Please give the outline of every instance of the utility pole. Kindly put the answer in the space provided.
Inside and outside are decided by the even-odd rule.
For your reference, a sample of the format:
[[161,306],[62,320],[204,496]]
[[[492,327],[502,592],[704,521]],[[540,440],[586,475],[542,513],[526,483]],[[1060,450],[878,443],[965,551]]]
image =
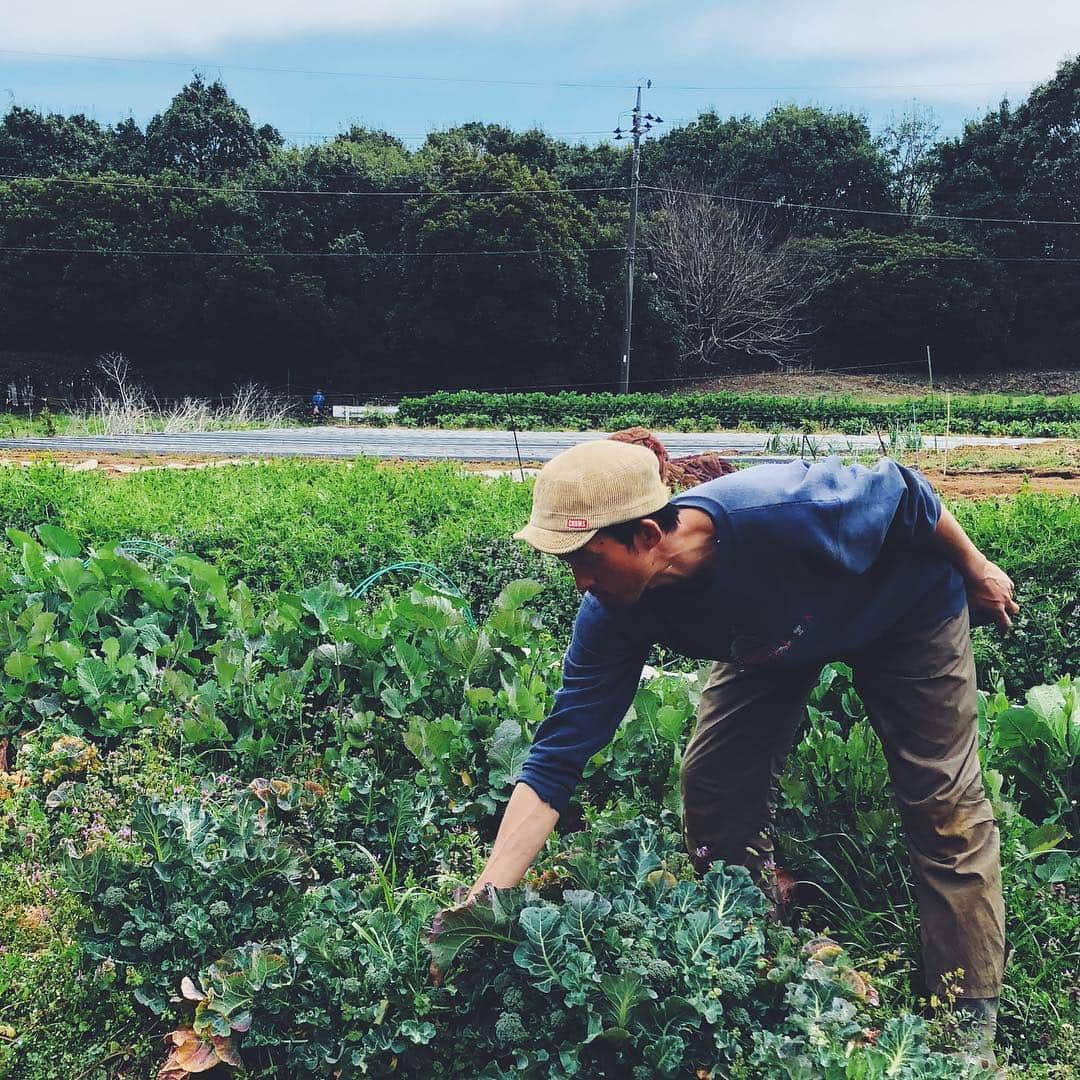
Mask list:
[[[633,149],[631,159],[631,193],[626,258],[626,280],[624,345],[619,374],[619,391],[624,394],[629,392],[629,376],[631,352],[633,295],[636,245],[636,234],[640,176],[640,139],[656,123],[663,123],[662,118],[648,114],[643,117],[641,111],[642,88],[640,84],[636,87],[636,103],[632,112],[632,122],[629,132],[624,133],[618,125],[614,132],[615,139],[619,140],[629,135],[633,140]],[[646,80],[646,89],[651,88],[651,80]]]

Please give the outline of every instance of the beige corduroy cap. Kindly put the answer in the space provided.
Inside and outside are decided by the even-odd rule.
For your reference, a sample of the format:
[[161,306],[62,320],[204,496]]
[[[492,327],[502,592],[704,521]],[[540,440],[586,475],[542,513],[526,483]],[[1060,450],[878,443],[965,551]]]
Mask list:
[[657,458],[651,451],[641,446],[607,440],[578,444],[545,464],[536,478],[530,522],[513,536],[542,552],[554,555],[568,554],[587,544],[600,528],[629,521],[658,511],[669,502],[670,492],[661,480]]

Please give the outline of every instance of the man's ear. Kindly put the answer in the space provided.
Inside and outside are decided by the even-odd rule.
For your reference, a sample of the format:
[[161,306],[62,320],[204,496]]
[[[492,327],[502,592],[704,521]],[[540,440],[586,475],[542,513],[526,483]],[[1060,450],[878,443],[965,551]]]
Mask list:
[[640,520],[636,532],[635,539],[644,551],[651,551],[660,543],[664,535],[663,531],[654,519],[646,517]]

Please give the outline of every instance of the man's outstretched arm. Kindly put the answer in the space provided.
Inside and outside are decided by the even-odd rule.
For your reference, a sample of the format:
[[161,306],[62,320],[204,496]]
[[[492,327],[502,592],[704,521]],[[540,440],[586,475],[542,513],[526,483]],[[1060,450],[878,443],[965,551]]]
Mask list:
[[1020,610],[1014,598],[1014,583],[1000,568],[980,552],[948,509],[942,505],[939,518],[933,536],[933,543],[957,568],[965,579],[970,606],[978,613],[988,615],[1003,631],[1011,627],[1011,617]]
[[543,847],[559,816],[557,811],[541,799],[528,784],[518,782],[508,803],[489,857],[483,871],[469,891],[467,900],[471,900],[489,883],[498,888],[509,888],[518,883]]

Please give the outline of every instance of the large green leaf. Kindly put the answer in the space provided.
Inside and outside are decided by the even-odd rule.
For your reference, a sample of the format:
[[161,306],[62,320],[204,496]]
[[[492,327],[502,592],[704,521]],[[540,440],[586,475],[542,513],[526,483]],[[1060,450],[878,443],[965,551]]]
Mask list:
[[298,597],[304,609],[316,618],[320,629],[324,632],[328,631],[330,620],[345,621],[348,616],[348,605],[345,588],[338,583],[326,581],[301,592]]
[[592,947],[591,942],[596,926],[611,910],[611,903],[606,899],[589,890],[566,890],[563,894],[563,903],[562,916],[570,939],[578,946],[591,951]]
[[1052,823],[1048,822],[1027,832],[1024,837],[1024,845],[1032,856],[1048,852],[1054,849],[1070,836],[1068,829],[1058,823]]
[[418,698],[423,693],[429,671],[429,666],[421,653],[416,647],[406,640],[398,639],[393,642],[392,653],[399,667],[408,679],[410,695],[414,699]]
[[684,1041],[678,1035],[664,1035],[648,1044],[645,1051],[645,1060],[653,1066],[658,1076],[673,1076],[680,1068],[686,1048]]
[[623,1029],[628,1028],[631,1014],[635,1006],[649,1000],[650,995],[640,977],[633,973],[628,972],[620,974],[605,974],[600,977],[599,986],[604,999],[603,1014],[612,1026]]
[[519,579],[508,583],[501,591],[495,601],[494,609],[498,611],[513,611],[519,609],[530,600],[543,591],[543,586],[537,581],[530,579]]
[[409,702],[398,688],[393,686],[385,686],[380,693],[380,699],[384,707],[387,716],[395,719],[399,719],[405,716],[409,706]]
[[672,995],[657,1001],[650,1001],[639,1011],[639,1020],[644,1030],[654,1035],[674,1034],[699,1026],[700,1018],[694,1006],[684,997]]
[[84,589],[96,583],[96,577],[85,568],[81,560],[76,558],[61,558],[55,564],[52,569],[64,590],[70,597],[74,598]]
[[174,592],[139,563],[133,559],[117,552],[111,552],[111,561],[119,576],[135,589],[157,610],[171,610],[174,603]]
[[1026,700],[1031,709],[1045,720],[1050,721],[1056,718],[1065,708],[1065,696],[1061,688],[1056,685],[1040,685],[1027,690]]
[[173,668],[168,668],[162,674],[161,678],[162,688],[179,702],[186,703],[195,695],[195,680],[191,675]]
[[65,639],[48,643],[43,650],[45,654],[54,658],[68,674],[74,674],[76,664],[85,655],[85,651],[78,643]]
[[716,955],[729,934],[725,933],[726,926],[716,918],[712,911],[694,911],[687,914],[682,924],[675,932],[674,939],[680,951],[680,958],[687,967],[698,967],[704,964],[707,959]]
[[1043,717],[1030,708],[1014,707],[1005,710],[998,715],[994,732],[993,741],[996,747],[1007,750],[1030,745],[1036,742],[1042,742],[1049,746],[1052,742],[1052,735]]
[[488,887],[475,902],[439,912],[432,925],[427,940],[427,947],[435,966],[444,971],[451,965],[461,950],[481,940],[488,940],[506,944],[515,944],[518,939],[514,932],[517,918],[525,899],[524,889],[496,890]]
[[10,540],[19,550],[23,566],[30,578],[35,581],[41,580],[45,567],[45,552],[42,546],[30,535],[19,530],[8,528],[6,533]]
[[620,874],[639,886],[643,885],[651,872],[661,866],[661,859],[657,851],[657,840],[655,835],[650,829],[627,838],[626,842],[620,845],[617,858]]
[[763,915],[768,909],[769,904],[763,893],[755,885],[746,868],[739,866],[730,866],[718,863],[713,865],[704,877],[703,882],[714,916],[721,925],[721,932],[726,936],[731,937],[751,918]]
[[229,744],[230,734],[227,726],[222,719],[210,710],[201,709],[195,714],[188,714],[183,718],[182,731],[185,742],[192,747]]
[[461,727],[461,723],[449,715],[433,720],[427,720],[415,716],[410,719],[410,725],[405,737],[405,745],[419,758],[426,763],[437,763],[446,758]]
[[677,742],[682,738],[690,712],[682,710],[672,705],[664,705],[658,711],[656,719],[656,726],[660,735],[669,742]]
[[11,678],[21,682],[31,682],[36,678],[37,670],[37,659],[22,651],[14,651],[7,656],[4,663],[4,671]]
[[207,595],[211,596],[217,605],[223,609],[228,607],[229,601],[227,585],[223,577],[213,565],[192,556],[178,556],[173,559],[173,566],[186,571],[192,584],[200,587]]
[[567,945],[567,931],[558,908],[551,905],[524,908],[519,917],[519,924],[527,939],[520,943],[514,951],[514,962],[530,974],[535,988],[545,993],[561,983],[569,952]]
[[109,604],[109,597],[97,589],[86,589],[78,594],[72,602],[70,613],[73,628],[77,634],[82,635],[97,627],[97,615]]
[[885,1024],[869,1057],[881,1063],[884,1077],[903,1077],[913,1068],[924,1054],[923,1045],[925,1026],[919,1018],[909,1014],[898,1017],[891,1017]]
[[48,549],[63,558],[76,559],[81,555],[81,544],[72,534],[57,526],[45,523],[38,526],[36,531]]
[[112,676],[107,666],[102,660],[95,658],[84,658],[76,664],[76,678],[79,686],[86,700],[91,704],[97,702],[108,690],[112,682]]
[[632,705],[634,715],[650,728],[655,730],[657,714],[660,708],[661,702],[659,697],[655,691],[647,687],[641,687],[635,694]]
[[492,766],[489,772],[489,781],[494,788],[501,789],[514,782],[518,776],[528,756],[530,745],[523,735],[520,723],[516,719],[508,718],[500,723],[493,735],[489,755],[489,760]]

